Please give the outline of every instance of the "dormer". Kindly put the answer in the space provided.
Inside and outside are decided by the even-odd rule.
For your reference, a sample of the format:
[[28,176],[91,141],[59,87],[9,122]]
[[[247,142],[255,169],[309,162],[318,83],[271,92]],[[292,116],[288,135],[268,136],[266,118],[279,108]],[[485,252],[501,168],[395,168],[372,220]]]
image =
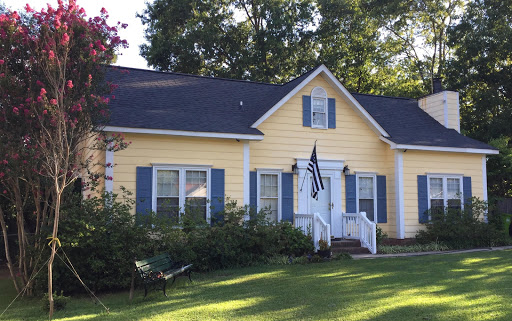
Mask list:
[[460,123],[459,100],[459,92],[444,90],[442,87],[440,79],[436,78],[434,81],[434,92],[427,96],[418,99],[418,106],[440,123],[447,128],[454,129],[460,133]]

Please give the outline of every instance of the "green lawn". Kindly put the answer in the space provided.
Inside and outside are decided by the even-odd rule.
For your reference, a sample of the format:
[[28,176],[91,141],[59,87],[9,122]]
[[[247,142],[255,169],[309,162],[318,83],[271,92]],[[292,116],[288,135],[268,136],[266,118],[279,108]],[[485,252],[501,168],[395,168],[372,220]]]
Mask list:
[[[101,307],[84,298],[72,300],[64,311],[55,313],[55,320],[232,320],[236,319],[253,320],[350,320],[512,320],[512,250],[491,252],[368,260],[347,260],[316,264],[285,266],[264,266],[220,271],[202,275],[195,275],[194,284],[188,284],[184,277],[176,287],[168,291],[169,298],[164,298],[161,292],[152,292],[146,300],[142,299],[143,291],[138,290],[132,303],[128,303],[128,294],[124,293],[100,296],[102,300],[110,309],[110,315],[103,313]],[[16,303],[0,320],[42,320],[47,318],[38,300],[25,300]],[[0,307],[3,312],[13,294],[12,287],[6,280],[0,280]]]

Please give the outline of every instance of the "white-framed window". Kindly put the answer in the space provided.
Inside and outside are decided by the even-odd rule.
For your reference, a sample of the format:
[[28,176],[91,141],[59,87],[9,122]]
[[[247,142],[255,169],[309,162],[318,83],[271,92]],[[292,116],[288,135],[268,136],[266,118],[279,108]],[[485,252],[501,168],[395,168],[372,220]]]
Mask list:
[[269,221],[277,222],[281,221],[281,183],[281,170],[264,169],[262,170],[257,170],[257,207],[258,211],[265,209],[269,212],[268,217]]
[[311,110],[312,128],[316,128],[327,129],[328,127],[328,106],[327,93],[323,88],[319,87],[315,87],[312,91],[311,96]]
[[440,211],[444,211],[445,208],[454,209],[463,209],[463,175],[428,175],[429,206],[429,210]]
[[210,168],[189,166],[185,167],[167,166],[153,166],[153,210],[159,216],[168,218],[177,223],[186,206],[189,206],[192,211],[199,214],[209,223],[210,213],[208,205],[208,201],[210,198]]
[[356,173],[356,182],[357,212],[366,212],[366,216],[369,220],[373,222],[377,222],[377,193],[376,178],[376,174],[372,173]]

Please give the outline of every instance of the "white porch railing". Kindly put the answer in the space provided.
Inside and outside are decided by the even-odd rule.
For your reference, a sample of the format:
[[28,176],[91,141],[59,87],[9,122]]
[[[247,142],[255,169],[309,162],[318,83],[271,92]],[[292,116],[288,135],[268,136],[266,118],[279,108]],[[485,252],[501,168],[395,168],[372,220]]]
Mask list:
[[313,214],[295,214],[295,227],[301,229],[305,235],[311,234],[315,249],[319,250],[319,240],[322,239],[326,241],[330,247],[331,243],[331,231],[330,224],[327,224],[317,212]]
[[365,212],[360,213],[342,213],[342,221],[343,237],[349,239],[359,239],[361,243],[361,246],[368,248],[372,254],[377,254],[376,235],[376,224],[370,221],[366,216]]

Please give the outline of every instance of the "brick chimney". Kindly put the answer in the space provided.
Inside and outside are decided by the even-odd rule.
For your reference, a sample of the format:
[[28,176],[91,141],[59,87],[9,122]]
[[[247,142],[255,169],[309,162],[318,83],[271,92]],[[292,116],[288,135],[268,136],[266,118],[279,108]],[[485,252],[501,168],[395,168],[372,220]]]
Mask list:
[[418,99],[418,106],[444,126],[448,128],[454,129],[460,133],[460,124],[459,101],[459,93],[454,91],[448,91],[443,89],[441,78],[433,78],[433,93],[427,96]]

